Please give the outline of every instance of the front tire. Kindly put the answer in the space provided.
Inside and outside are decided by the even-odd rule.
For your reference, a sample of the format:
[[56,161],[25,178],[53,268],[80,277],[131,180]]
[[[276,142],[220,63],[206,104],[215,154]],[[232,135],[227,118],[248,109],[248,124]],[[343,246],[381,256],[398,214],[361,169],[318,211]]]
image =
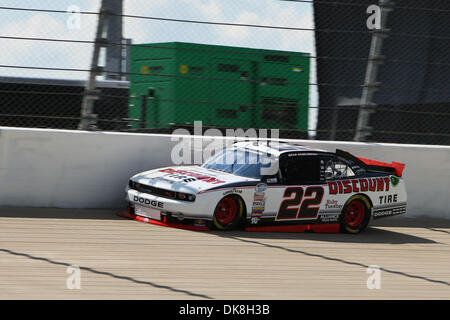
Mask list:
[[227,196],[220,200],[215,209],[213,217],[213,223],[216,228],[220,230],[230,230],[236,228],[239,224],[242,218],[244,210],[243,201],[240,197],[232,196]]
[[370,204],[366,197],[360,195],[356,195],[348,200],[346,204],[343,209],[341,216],[341,231],[347,233],[357,234],[363,231],[367,226],[370,220]]

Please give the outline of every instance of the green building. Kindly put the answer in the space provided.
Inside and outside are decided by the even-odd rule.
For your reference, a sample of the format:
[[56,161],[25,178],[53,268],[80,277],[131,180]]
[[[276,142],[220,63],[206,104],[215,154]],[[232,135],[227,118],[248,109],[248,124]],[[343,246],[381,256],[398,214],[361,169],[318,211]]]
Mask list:
[[203,126],[250,128],[270,128],[308,130],[309,79],[310,59],[308,54],[304,53],[218,46],[174,42],[154,44],[136,45],[131,46],[131,64],[129,117],[141,120],[132,124],[133,128],[166,128],[172,125],[190,125],[197,120],[203,120]]

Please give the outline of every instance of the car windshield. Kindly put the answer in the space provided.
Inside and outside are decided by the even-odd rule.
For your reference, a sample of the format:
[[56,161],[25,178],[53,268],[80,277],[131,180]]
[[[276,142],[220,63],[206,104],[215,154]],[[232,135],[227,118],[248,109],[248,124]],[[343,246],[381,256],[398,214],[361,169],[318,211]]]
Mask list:
[[259,179],[265,173],[264,169],[270,168],[274,160],[274,157],[264,153],[259,153],[251,151],[238,149],[225,149],[224,151],[220,152],[212,157],[201,166],[205,168],[235,174],[243,177]]

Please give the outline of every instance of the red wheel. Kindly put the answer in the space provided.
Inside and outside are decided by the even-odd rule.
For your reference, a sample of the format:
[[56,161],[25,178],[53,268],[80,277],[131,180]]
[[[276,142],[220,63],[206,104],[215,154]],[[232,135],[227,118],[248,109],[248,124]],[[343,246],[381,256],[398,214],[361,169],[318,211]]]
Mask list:
[[362,202],[358,201],[353,201],[346,207],[345,212],[345,219],[347,224],[351,227],[356,227],[360,225],[364,219],[365,213],[365,208]]
[[341,218],[341,230],[345,232],[352,233],[359,233],[366,228],[369,222],[370,218],[370,203],[365,197],[360,195],[356,195],[348,200],[346,205],[344,206]]
[[213,221],[215,225],[218,229],[231,229],[237,224],[238,224],[242,216],[242,211],[241,199],[237,199],[233,197],[226,197],[219,201],[216,207],[214,212]]

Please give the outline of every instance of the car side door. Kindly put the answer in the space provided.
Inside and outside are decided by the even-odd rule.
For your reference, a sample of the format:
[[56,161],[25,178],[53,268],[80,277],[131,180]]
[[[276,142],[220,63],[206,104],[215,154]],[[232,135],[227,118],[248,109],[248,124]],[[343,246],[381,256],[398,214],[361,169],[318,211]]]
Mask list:
[[267,208],[267,215],[273,217],[276,221],[303,220],[312,220],[317,219],[321,203],[325,195],[326,189],[323,184],[321,173],[322,172],[320,159],[317,154],[294,153],[280,155],[280,163],[279,174],[281,182],[279,186],[270,186],[267,192],[268,205]]
[[[351,193],[350,179],[356,178],[359,173],[357,166],[350,162],[337,156],[331,155],[321,155],[321,161],[323,173],[322,172],[323,178],[327,186],[325,187],[326,191],[326,195],[321,212],[328,215],[335,214],[340,214],[345,204],[352,192]],[[329,189],[333,186],[333,190]]]

